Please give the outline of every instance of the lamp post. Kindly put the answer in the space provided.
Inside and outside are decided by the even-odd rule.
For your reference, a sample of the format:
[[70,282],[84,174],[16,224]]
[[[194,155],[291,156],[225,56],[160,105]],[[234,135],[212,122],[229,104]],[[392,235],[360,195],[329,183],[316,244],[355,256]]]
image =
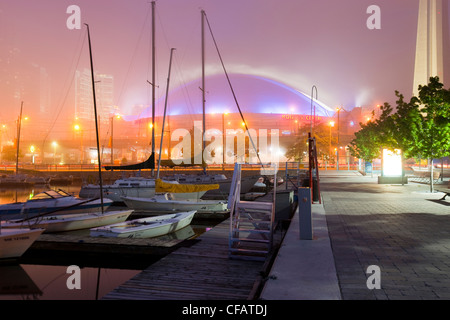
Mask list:
[[74,127],[75,132],[79,134],[80,136],[80,164],[82,164],[84,159],[83,154],[83,133],[79,124],[75,124]]
[[32,163],[34,166],[35,162],[35,154],[34,156],[35,149],[34,145],[31,145],[30,147],[30,151],[32,155]]
[[313,96],[315,90],[316,96],[316,101],[318,98],[317,87],[314,85],[313,84],[311,95],[311,103],[310,125],[310,133],[312,138],[313,124]]
[[118,114],[113,114],[110,121],[111,123],[111,135],[110,139],[111,157],[111,162],[112,166],[114,164],[113,151],[113,121],[115,117],[118,119],[119,119],[122,117]]
[[224,112],[223,114],[222,112],[222,127],[223,143],[222,147],[223,159],[223,171],[225,168],[225,162],[226,152],[225,154],[226,146],[226,140],[225,123],[225,115],[228,115],[228,112]]
[[330,121],[329,123],[330,127],[329,134],[330,132],[329,137],[329,155],[331,160],[332,151],[331,144],[332,146],[331,139],[332,137],[331,132],[331,128],[334,127],[334,123],[335,125],[334,121]]
[[52,143],[54,153],[53,154],[53,158],[55,167],[56,169],[56,151],[57,143],[58,142],[54,141]]
[[337,157],[336,170],[339,170],[339,153],[340,149],[339,145],[340,131],[340,111],[342,108],[343,107],[338,107],[337,110],[338,115],[337,128]]

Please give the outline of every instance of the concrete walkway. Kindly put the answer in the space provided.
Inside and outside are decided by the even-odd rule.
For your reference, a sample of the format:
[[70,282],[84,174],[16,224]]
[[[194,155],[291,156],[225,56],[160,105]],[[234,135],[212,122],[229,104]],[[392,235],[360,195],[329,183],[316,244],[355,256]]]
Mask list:
[[[320,171],[320,182],[322,205],[316,204],[312,205],[314,240],[299,240],[298,212],[295,215],[260,298],[270,300],[325,299],[362,300],[385,299],[429,300],[450,298],[450,200],[441,200],[443,193],[429,193],[429,185],[410,182],[406,185],[383,185],[377,183],[377,176],[362,176],[356,171]],[[372,273],[367,271],[369,266],[380,267],[380,289],[368,289],[367,282]]]

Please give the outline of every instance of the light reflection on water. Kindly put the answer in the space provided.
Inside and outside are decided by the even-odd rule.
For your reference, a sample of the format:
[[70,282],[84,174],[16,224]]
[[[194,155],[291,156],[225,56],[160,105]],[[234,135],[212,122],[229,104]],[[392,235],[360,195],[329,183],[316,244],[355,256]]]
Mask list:
[[[20,259],[17,263],[0,263],[0,300],[26,300],[30,299],[45,300],[94,300],[103,296],[140,272],[154,261],[135,263],[125,263],[125,268],[112,266],[109,262],[80,260],[79,256],[72,260],[65,258],[63,262],[57,257],[46,257]],[[47,186],[32,188],[0,189],[0,204],[25,201],[33,195],[49,189]],[[80,266],[81,276],[81,289],[68,289],[66,283],[71,274],[67,272],[67,267],[72,264]],[[60,189],[78,196],[80,188],[79,184],[69,186],[54,186],[50,189]],[[208,226],[196,226],[195,233],[201,233],[209,230]]]
[[80,269],[80,289],[69,289],[66,282],[71,279],[72,273],[67,273],[67,266],[14,264],[12,265],[0,265],[0,300],[94,300],[103,296],[121,284],[140,272],[140,270],[127,270],[84,267]]

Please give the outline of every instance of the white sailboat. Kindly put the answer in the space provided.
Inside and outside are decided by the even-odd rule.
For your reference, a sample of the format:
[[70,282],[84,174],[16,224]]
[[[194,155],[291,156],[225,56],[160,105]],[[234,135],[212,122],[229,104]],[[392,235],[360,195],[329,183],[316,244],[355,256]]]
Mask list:
[[218,200],[208,200],[196,199],[174,200],[171,193],[164,193],[162,194],[158,194],[151,198],[143,198],[123,197],[123,200],[128,207],[134,210],[145,211],[151,213],[164,213],[177,211],[194,210],[200,213],[224,213],[228,212],[227,203],[226,201]]
[[[28,218],[20,220],[14,220],[2,222],[1,225],[4,228],[19,228],[24,227],[44,229],[46,233],[68,231],[83,229],[88,229],[100,226],[122,222],[126,220],[133,211],[133,210],[112,211],[106,212],[104,210],[104,205],[103,192],[100,192],[100,212],[56,215],[44,214],[32,218]],[[102,190],[103,184],[102,186],[101,164],[99,143],[98,126],[95,90],[94,71],[92,59],[91,41],[90,36],[89,27],[86,23],[88,35],[91,70],[93,97],[97,144],[97,150],[99,169],[100,190]]]
[[189,211],[185,212],[181,212],[139,219],[132,220],[121,223],[110,225],[104,227],[94,228],[90,230],[90,235],[96,237],[108,237],[131,238],[149,238],[161,236],[175,232],[190,225],[196,211]]
[[[133,177],[117,179],[113,184],[103,186],[103,193],[104,197],[118,203],[123,202],[122,197],[153,197],[155,194],[155,178]],[[79,197],[84,198],[88,198],[99,197],[100,193],[100,189],[98,185],[89,184],[81,187],[79,194]],[[197,199],[202,197],[207,191],[199,191],[195,192],[182,192],[173,195],[177,199]],[[166,181],[166,183],[179,184],[178,181]]]

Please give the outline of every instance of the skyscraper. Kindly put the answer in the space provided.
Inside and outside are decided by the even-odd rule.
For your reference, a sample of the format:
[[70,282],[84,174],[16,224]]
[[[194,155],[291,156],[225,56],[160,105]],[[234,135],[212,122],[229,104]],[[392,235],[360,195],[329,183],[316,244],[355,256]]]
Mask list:
[[418,95],[418,86],[428,84],[430,77],[438,76],[441,82],[445,84],[445,82],[450,75],[448,73],[449,65],[444,58],[447,55],[449,42],[448,36],[449,32],[448,27],[448,0],[419,0],[419,7],[417,33],[413,87],[413,95]]
[[[79,119],[94,120],[93,98],[91,74],[90,70],[85,69],[81,72],[76,70],[75,93],[75,116]],[[115,111],[113,103],[114,97],[114,80],[112,75],[100,74],[95,73],[96,83],[96,88],[97,106],[98,116],[100,117],[100,121],[104,122],[108,122],[111,114]]]

